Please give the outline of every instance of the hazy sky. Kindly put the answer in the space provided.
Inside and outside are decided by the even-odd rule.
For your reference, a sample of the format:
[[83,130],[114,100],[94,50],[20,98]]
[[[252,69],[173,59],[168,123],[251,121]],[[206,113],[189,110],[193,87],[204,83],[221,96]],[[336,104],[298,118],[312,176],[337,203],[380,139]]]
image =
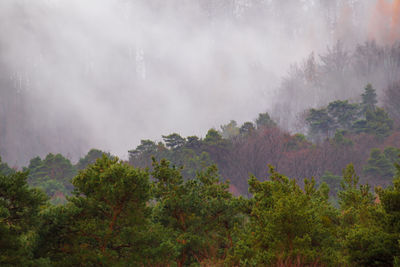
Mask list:
[[[177,132],[184,136],[196,134],[203,137],[209,128],[218,127],[232,119],[241,122],[254,119],[258,113],[271,110],[281,78],[287,71],[290,64],[303,58],[313,51],[319,53],[338,38],[330,26],[340,27],[340,23],[349,23],[337,19],[341,15],[329,8],[323,10],[319,1],[313,1],[223,0],[34,0],[0,0],[0,62],[5,76],[12,80],[13,88],[25,96],[31,104],[29,118],[37,126],[31,135],[38,135],[44,143],[54,144],[36,153],[59,152],[70,153],[72,157],[81,156],[70,150],[71,142],[79,140],[82,154],[92,146],[126,157],[128,150],[136,147],[142,139],[160,139],[161,135]],[[334,8],[344,14],[347,8],[360,5],[360,1],[337,1],[343,8]],[[358,9],[360,18],[365,9]],[[18,163],[18,156],[9,159]],[[69,135],[68,141],[63,141],[64,135]],[[364,37],[356,34],[353,39]]]

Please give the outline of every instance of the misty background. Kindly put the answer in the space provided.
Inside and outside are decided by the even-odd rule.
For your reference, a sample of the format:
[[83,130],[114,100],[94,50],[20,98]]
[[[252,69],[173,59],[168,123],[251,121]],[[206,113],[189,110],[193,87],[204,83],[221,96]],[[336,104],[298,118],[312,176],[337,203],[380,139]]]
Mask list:
[[[314,89],[300,96],[293,93],[301,85],[291,78],[294,70],[313,55],[316,61],[321,61],[321,55],[339,43],[345,49],[351,50],[371,37],[371,30],[377,1],[372,0],[142,0],[1,0],[0,5],[0,154],[4,160],[17,166],[25,164],[35,155],[43,156],[49,152],[62,153],[75,160],[86,153],[90,148],[95,147],[126,158],[128,150],[137,146],[141,139],[160,139],[161,135],[176,132],[184,136],[195,135],[204,136],[210,127],[216,128],[232,119],[242,122],[254,119],[258,113],[268,111],[286,130],[297,131],[295,123],[302,110],[325,104],[339,96]],[[348,88],[343,88],[343,99],[359,96],[369,77],[351,82]],[[385,43],[385,37],[374,36],[378,42]],[[379,83],[375,86],[378,93],[384,85]]]

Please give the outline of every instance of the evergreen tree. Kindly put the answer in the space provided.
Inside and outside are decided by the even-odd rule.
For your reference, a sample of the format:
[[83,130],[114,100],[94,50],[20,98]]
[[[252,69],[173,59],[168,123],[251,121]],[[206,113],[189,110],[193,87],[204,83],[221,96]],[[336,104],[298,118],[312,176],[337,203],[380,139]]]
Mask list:
[[210,145],[211,144],[217,144],[223,141],[222,137],[219,132],[214,129],[209,129],[204,140],[205,143]]
[[381,139],[389,135],[393,129],[393,120],[391,120],[386,112],[381,108],[377,107],[373,109],[367,109],[365,116],[365,119],[356,121],[353,126],[354,131],[357,133],[366,133],[374,135]]
[[342,176],[334,175],[334,174],[328,171],[324,173],[324,174],[320,179],[320,184],[325,183],[329,186],[330,192],[329,190],[331,197],[332,195],[335,199],[337,197],[337,193],[340,191],[341,187]]
[[339,191],[339,199],[341,214],[340,218],[341,222],[341,231],[344,254],[347,258],[348,264],[358,266],[391,266],[393,262],[393,256],[394,250],[397,241],[392,238],[383,228],[384,223],[383,220],[385,215],[380,207],[374,203],[375,198],[371,192],[369,185],[358,185],[359,179],[354,170],[354,166],[350,163],[343,172],[343,180],[342,185],[343,191]]
[[311,135],[315,135],[322,134],[328,137],[334,128],[333,124],[333,120],[329,115],[328,110],[325,108],[322,109],[310,109],[308,114],[306,120],[309,125],[310,129],[310,133]]
[[[158,246],[158,243],[153,243],[152,234],[152,228],[148,221],[150,209],[148,203],[150,196],[149,174],[145,171],[131,167],[115,158],[109,158],[104,155],[73,179],[73,185],[75,186],[74,195],[65,206],[60,206],[49,209],[45,214],[40,233],[41,239],[40,248],[37,252],[38,255],[49,255],[54,265],[69,266],[86,265],[86,266],[139,265],[147,259],[154,257],[149,250],[149,246]],[[153,233],[160,234],[155,227]]]
[[254,176],[249,180],[250,190],[254,197],[249,202],[249,225],[243,229],[238,229],[238,240],[235,245],[232,257],[233,262],[238,265],[252,266],[290,265],[296,262],[301,265],[311,265],[315,264],[330,265],[338,262],[336,250],[338,245],[335,239],[337,213],[327,201],[328,197],[325,186],[320,190],[316,189],[314,180],[305,180],[304,190],[298,185],[294,179],[290,179],[278,173],[271,167],[270,181],[260,182]]
[[141,167],[147,167],[151,166],[151,157],[156,156],[157,156],[157,158],[161,157],[165,157],[168,152],[168,150],[162,142],[159,142],[159,144],[147,139],[148,140],[141,140],[140,145],[137,146],[136,149],[128,151],[129,155],[129,163],[134,166]]
[[129,152],[129,156],[132,157],[137,157],[143,154],[147,154],[151,155],[151,154],[156,152],[157,151],[157,147],[156,143],[152,141],[147,139],[148,140],[141,140],[140,145],[137,146],[135,150],[130,150]]
[[0,175],[9,175],[15,173],[15,171],[11,168],[9,167],[7,163],[3,162],[2,161],[1,156],[0,159]]
[[105,154],[110,157],[111,155],[100,150],[96,149],[92,149],[84,156],[86,157],[80,158],[80,159],[76,165],[76,167],[78,170],[82,170],[86,168],[87,166],[95,163],[97,159],[102,157],[103,154]]
[[347,101],[348,100],[344,101],[337,100],[328,104],[327,110],[329,115],[332,119],[332,123],[334,128],[336,129],[349,130],[354,122],[358,118],[359,106],[358,104],[351,104]]
[[177,149],[181,147],[186,143],[186,139],[182,137],[178,134],[176,133],[174,133],[167,136],[162,136],[163,139],[166,144],[167,147],[174,150],[175,149]]
[[192,264],[215,264],[226,255],[228,250],[232,245],[231,233],[232,233],[235,221],[237,221],[237,210],[235,202],[232,195],[228,190],[229,184],[225,182],[221,182],[215,166],[209,168],[192,179],[185,181],[184,180],[179,169],[170,166],[169,162],[163,160],[159,163],[154,161],[154,172],[152,173],[155,180],[153,187],[156,203],[154,207],[154,218],[156,223],[160,223],[170,235],[170,239],[163,241],[169,244],[173,244],[174,248],[171,251],[171,256],[175,257],[176,266],[189,266]]
[[[343,171],[343,180],[341,183],[342,190],[338,194],[339,198],[339,202],[341,210],[355,209],[358,210],[373,203],[374,198],[370,191],[370,187],[368,184],[364,185],[359,185],[360,178],[356,173],[353,164],[349,164]],[[357,212],[348,212],[350,216],[357,216]]]
[[251,122],[245,122],[239,129],[239,131],[240,135],[245,136],[246,136],[254,132],[255,131],[255,127],[253,123]]
[[258,117],[255,122],[256,122],[257,129],[259,129],[265,127],[276,127],[277,125],[275,121],[273,121],[269,114],[266,112],[264,113],[260,113],[258,116]]
[[389,147],[384,150],[383,154],[378,148],[371,150],[370,158],[369,158],[366,166],[364,166],[363,171],[366,176],[375,178],[380,180],[382,185],[388,184],[392,179],[395,173],[395,169],[394,165],[396,158],[400,153],[400,149],[397,149],[393,147]]
[[34,266],[40,262],[33,261],[32,249],[36,244],[36,231],[38,226],[40,209],[46,202],[46,198],[45,194],[37,189],[29,188],[27,182],[28,172],[17,172],[7,175],[0,174],[0,266]]
[[345,147],[351,147],[355,144],[354,143],[350,138],[346,138],[345,136],[347,133],[347,131],[343,130],[337,130],[334,136],[330,142],[336,146]]
[[231,120],[230,123],[229,123],[225,125],[221,125],[221,134],[223,138],[228,139],[232,138],[238,135],[239,133],[239,127],[237,127],[237,122],[233,120]]
[[189,136],[188,135],[187,140],[185,147],[191,149],[195,150],[196,151],[200,149],[201,147],[201,140],[196,136]]
[[30,162],[29,166],[25,170],[29,171],[29,183],[33,186],[41,188],[50,196],[52,196],[57,192],[61,192],[64,194],[68,194],[74,189],[71,183],[71,179],[76,175],[77,171],[75,167],[71,164],[70,160],[69,160],[60,154],[55,155],[50,153],[42,160],[38,157],[33,158]]
[[362,103],[361,103],[363,110],[364,114],[367,110],[374,110],[377,103],[377,97],[375,89],[373,88],[371,84],[369,84],[365,87],[364,92],[362,95]]

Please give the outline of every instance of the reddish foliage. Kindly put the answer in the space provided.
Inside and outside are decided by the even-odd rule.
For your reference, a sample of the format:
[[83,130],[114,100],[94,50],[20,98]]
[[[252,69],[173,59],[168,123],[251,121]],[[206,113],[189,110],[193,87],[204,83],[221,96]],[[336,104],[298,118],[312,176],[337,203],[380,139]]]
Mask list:
[[[341,175],[343,170],[349,163],[353,163],[357,173],[361,178],[362,183],[367,181],[363,177],[362,170],[370,154],[371,149],[376,148],[384,148],[388,146],[400,147],[400,132],[395,132],[390,136],[386,140],[382,141],[373,136],[366,134],[349,134],[344,137],[352,143],[344,144],[339,144],[330,139],[328,139],[318,144],[312,144],[306,141],[302,141],[294,144],[295,137],[288,134],[277,128],[267,128],[255,132],[248,136],[236,139],[218,163],[222,176],[227,179],[231,179],[232,185],[236,190],[243,194],[247,193],[247,182],[250,173],[261,179],[266,179],[268,176],[268,164],[272,165],[280,172],[292,178],[296,178],[301,183],[304,178],[308,178],[315,177],[317,180],[327,171],[331,172],[336,175]],[[378,181],[369,180],[373,185],[378,184]]]

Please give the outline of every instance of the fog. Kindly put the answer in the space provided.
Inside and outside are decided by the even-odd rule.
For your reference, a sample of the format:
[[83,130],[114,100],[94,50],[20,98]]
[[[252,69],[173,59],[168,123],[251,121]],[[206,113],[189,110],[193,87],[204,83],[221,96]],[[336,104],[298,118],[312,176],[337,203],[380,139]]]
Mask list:
[[[242,122],[254,119],[258,113],[272,110],[281,101],[278,89],[291,64],[300,61],[314,51],[317,56],[340,38],[348,48],[367,39],[371,5],[377,1],[256,0],[19,0],[1,0],[0,5],[0,120],[0,155],[11,164],[22,165],[34,156],[60,152],[75,160],[94,146],[125,158],[128,150],[137,146],[141,139],[160,139],[161,135],[176,132],[184,136],[193,135],[204,136],[210,127],[216,128],[232,119]],[[313,104],[306,101],[300,105],[305,108]],[[273,118],[279,119],[279,113],[272,113]]]

